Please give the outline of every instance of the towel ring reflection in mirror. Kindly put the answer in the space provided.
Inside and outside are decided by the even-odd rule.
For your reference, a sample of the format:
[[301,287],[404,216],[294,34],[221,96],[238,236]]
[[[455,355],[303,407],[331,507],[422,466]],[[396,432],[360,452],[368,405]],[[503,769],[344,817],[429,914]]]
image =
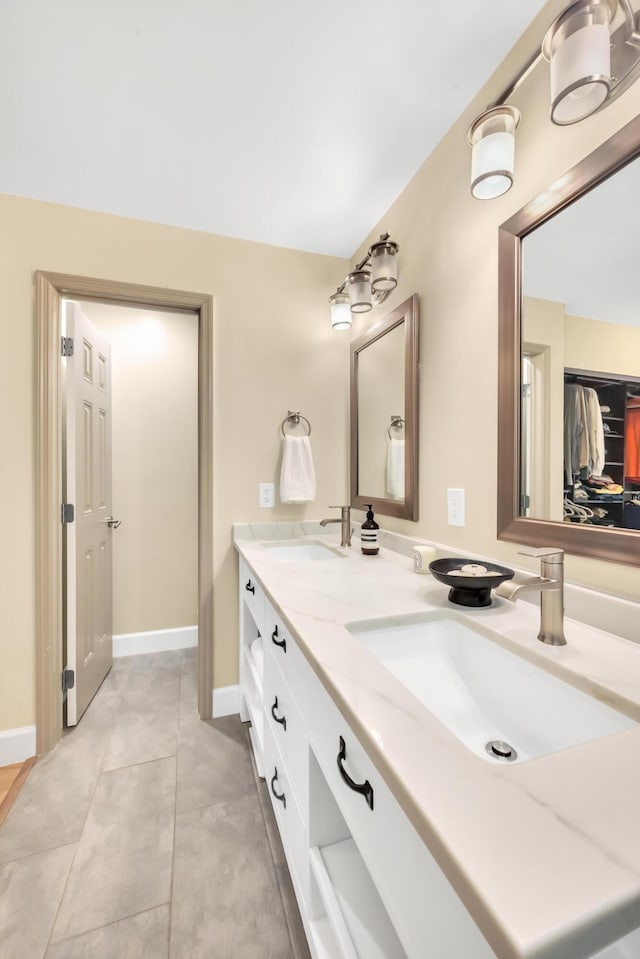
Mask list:
[[393,438],[391,433],[392,429],[403,430],[405,421],[401,416],[397,415],[392,415],[390,418],[390,423],[387,431],[388,437],[390,440]]
[[301,420],[306,424],[307,432],[305,435],[310,436],[311,432],[311,426],[309,420],[298,411],[293,411],[289,410],[287,415],[282,421],[280,429],[283,437],[290,434],[285,433],[285,425],[290,423],[291,425],[295,427],[299,425]]

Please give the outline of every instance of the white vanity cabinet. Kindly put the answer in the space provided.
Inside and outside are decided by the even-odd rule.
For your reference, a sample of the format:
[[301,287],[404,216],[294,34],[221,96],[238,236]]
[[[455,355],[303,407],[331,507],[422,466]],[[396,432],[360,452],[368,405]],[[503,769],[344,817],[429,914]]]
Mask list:
[[313,959],[458,959],[495,959],[494,954],[328,693],[247,564],[240,559],[240,673],[242,718],[251,721],[251,739],[258,768],[266,780]]
[[239,622],[240,632],[239,655],[240,713],[242,721],[251,721],[250,734],[253,750],[259,774],[264,775],[263,761],[264,743],[263,681],[264,665],[264,611],[265,597],[263,591],[245,562],[241,558],[239,568]]

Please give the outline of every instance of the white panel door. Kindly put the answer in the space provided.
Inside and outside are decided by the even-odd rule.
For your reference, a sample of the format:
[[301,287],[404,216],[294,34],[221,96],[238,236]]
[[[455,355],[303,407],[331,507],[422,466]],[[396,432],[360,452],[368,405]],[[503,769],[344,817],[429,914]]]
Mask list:
[[76,725],[112,665],[112,527],[108,524],[112,521],[111,388],[111,355],[109,342],[86,318],[75,303],[66,302],[66,336],[73,339],[73,356],[66,359],[66,502],[75,506],[75,521],[66,525],[66,607],[67,667],[75,672],[75,687],[67,692],[67,725]]

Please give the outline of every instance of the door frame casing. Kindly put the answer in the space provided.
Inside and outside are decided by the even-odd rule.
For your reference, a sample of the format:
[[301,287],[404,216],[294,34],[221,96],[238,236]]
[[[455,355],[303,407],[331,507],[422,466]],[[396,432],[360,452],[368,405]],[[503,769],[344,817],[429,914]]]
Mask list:
[[62,298],[90,299],[122,305],[152,307],[198,313],[198,338],[198,710],[201,719],[211,719],[213,679],[213,299],[212,295],[36,270],[36,416],[36,751],[39,756],[53,748],[62,735],[62,590],[63,586],[61,509],[62,501],[62,411],[60,346]]

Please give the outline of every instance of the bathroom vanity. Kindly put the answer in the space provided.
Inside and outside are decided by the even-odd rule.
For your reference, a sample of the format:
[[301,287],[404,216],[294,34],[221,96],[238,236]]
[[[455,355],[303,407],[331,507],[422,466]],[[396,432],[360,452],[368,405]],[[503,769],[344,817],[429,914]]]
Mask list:
[[[241,718],[248,721],[257,767],[267,782],[312,955],[317,959],[436,959],[634,959],[640,951],[640,853],[640,645],[570,620],[566,622],[567,647],[549,648],[536,641],[539,614],[536,606],[495,601],[489,609],[452,612],[445,589],[429,576],[414,575],[409,556],[385,547],[375,559],[337,546],[338,537],[307,523],[234,528],[239,558],[240,668]],[[441,628],[468,638],[470,654],[481,656],[474,680],[492,701],[500,694],[499,673],[513,698],[500,707],[542,729],[539,748],[526,745],[512,763],[488,754],[456,725],[465,707],[449,709],[456,696],[456,676],[429,687],[417,680],[421,669],[420,637]],[[426,677],[447,665],[447,652],[423,670]],[[408,554],[411,542],[389,535],[397,548]]]

